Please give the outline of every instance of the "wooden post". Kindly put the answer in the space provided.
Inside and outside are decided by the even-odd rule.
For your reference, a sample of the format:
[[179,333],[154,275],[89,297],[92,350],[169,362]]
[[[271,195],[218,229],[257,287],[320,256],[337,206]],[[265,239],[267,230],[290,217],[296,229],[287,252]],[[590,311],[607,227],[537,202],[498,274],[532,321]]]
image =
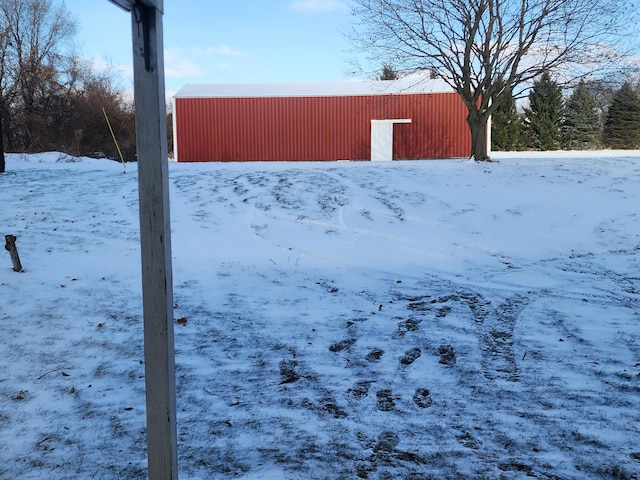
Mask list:
[[168,155],[164,74],[162,14],[156,0],[136,0],[131,6],[132,20],[136,122],[143,294],[148,463],[148,479],[153,480],[178,480],[175,383],[175,370],[170,218],[169,211]]
[[13,266],[13,270],[17,272],[21,272],[23,270],[22,267],[15,242],[16,242],[17,237],[13,235],[5,235],[6,244],[5,248],[10,254]]
[[133,45],[134,93],[136,121],[143,297],[145,372],[146,392],[148,468],[148,480],[178,480],[175,381],[175,369],[170,219],[169,214],[168,151],[167,141],[162,22],[163,0],[109,0],[131,13]]

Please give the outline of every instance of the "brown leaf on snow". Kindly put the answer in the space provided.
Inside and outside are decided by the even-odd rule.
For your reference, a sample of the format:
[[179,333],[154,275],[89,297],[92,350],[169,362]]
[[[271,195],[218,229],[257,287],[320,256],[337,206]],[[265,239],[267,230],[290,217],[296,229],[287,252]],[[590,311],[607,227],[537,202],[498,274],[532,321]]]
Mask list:
[[178,319],[177,319],[176,323],[180,324],[181,325],[186,325],[187,323],[187,319],[186,317],[182,317]]

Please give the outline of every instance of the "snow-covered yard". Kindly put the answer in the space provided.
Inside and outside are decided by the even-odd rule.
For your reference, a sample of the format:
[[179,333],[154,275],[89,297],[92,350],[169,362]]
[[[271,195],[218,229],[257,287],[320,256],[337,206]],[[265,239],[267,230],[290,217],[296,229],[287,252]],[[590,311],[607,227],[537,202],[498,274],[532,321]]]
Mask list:
[[[338,479],[551,478],[555,479],[640,478],[640,152],[594,152],[586,154],[495,155],[499,163],[479,164],[462,160],[381,163],[261,164],[170,164],[180,473],[182,479]],[[8,252],[0,257],[0,479],[140,479],[146,476],[145,417],[136,166],[94,160],[48,155],[9,155],[6,174],[0,176],[0,232],[15,235],[25,273],[13,273]]]

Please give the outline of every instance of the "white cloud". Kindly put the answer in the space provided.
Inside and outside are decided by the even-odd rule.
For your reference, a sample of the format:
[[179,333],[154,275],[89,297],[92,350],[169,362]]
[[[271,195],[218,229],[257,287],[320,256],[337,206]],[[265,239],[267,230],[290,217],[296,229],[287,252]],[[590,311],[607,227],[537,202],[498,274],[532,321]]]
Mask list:
[[296,0],[291,3],[289,7],[291,10],[309,13],[323,13],[332,11],[347,12],[349,11],[349,7],[343,2],[339,0]]
[[184,49],[177,47],[179,48],[166,49],[164,53],[165,69],[165,76],[169,78],[205,77],[206,73],[201,65],[196,63],[190,59],[188,53],[185,53]]
[[222,45],[218,47],[210,47],[207,51],[208,54],[217,54],[225,56],[240,56],[245,57],[249,54],[232,49],[229,45]]
[[110,58],[96,55],[88,59],[94,72],[101,73],[105,72],[114,74],[123,79],[133,81],[133,64],[121,64],[113,63]]
[[104,57],[95,56],[91,58],[91,62],[93,69],[98,72],[104,72],[113,69],[113,64]]
[[237,63],[243,63],[249,54],[236,50],[227,45],[211,47],[205,47],[198,45],[193,45],[186,47],[176,47],[164,49],[164,72],[167,85],[178,90],[180,83],[190,83],[207,81],[203,79],[216,78],[216,72],[233,68]]

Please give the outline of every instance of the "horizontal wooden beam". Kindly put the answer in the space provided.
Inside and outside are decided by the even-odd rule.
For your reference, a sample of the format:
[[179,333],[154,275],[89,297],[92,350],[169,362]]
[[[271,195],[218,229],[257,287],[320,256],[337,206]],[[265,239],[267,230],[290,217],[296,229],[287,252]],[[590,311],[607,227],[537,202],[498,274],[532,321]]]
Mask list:
[[160,13],[163,13],[163,0],[109,0],[113,3],[128,11],[130,11],[137,1],[143,4],[148,7],[156,8]]

